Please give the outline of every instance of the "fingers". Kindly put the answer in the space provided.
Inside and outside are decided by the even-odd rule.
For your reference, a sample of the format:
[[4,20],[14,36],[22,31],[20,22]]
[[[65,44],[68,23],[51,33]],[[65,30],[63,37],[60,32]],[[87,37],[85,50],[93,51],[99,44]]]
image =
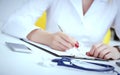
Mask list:
[[[69,36],[68,36],[62,32],[59,32],[55,33],[51,36],[53,37],[51,43],[51,45],[50,46],[55,49],[63,51],[67,50],[74,47],[76,42],[74,39]],[[78,47],[78,44],[77,45]]]
[[[93,45],[89,53],[91,56],[95,56],[98,55],[98,54],[100,50],[98,50],[102,45],[102,43],[98,43],[100,44]],[[97,51],[96,52],[96,50],[97,50]],[[96,55],[96,53],[97,53],[97,54]]]
[[101,58],[104,59],[105,58],[105,54],[106,56],[110,51],[109,46],[106,45],[102,43],[98,43],[100,44],[93,45],[90,51],[86,53],[88,56],[92,56],[97,58]]
[[104,58],[102,59],[112,59],[114,58],[110,56],[112,56],[112,53],[110,51],[108,54],[104,55]]
[[104,59],[106,58],[106,54],[107,56],[110,52],[110,50],[108,49],[103,49],[105,50],[101,51],[98,57]]
[[[97,48],[93,50],[95,50],[93,56],[96,57],[101,57],[99,56],[104,54],[103,53],[105,54],[109,51],[107,51],[107,47],[106,46],[102,44],[103,45],[101,45]],[[105,51],[107,52],[105,53],[104,51]]]
[[93,45],[89,53],[89,55],[95,57],[104,58],[104,57],[109,51],[108,49],[107,51],[107,46],[105,44],[101,43],[98,44],[94,45]]
[[55,40],[51,47],[52,48],[56,50],[63,51],[65,51],[67,48],[60,43],[56,41]]
[[78,41],[76,41],[75,46],[75,48],[79,48],[79,44]]
[[76,43],[76,40],[71,37],[66,35],[67,34],[62,33],[58,33],[61,34],[61,38],[72,45],[74,47]]
[[70,45],[70,43],[65,41],[65,40],[60,37],[57,37],[57,44],[59,45],[56,45],[65,50],[69,49],[73,47],[71,43]]
[[120,53],[116,48],[112,47],[110,47],[109,51],[110,49],[109,53],[107,53],[104,57],[104,59],[114,59],[115,60],[120,58]]
[[95,57],[105,59],[116,59],[120,58],[120,54],[118,50],[113,47],[110,46],[105,44],[100,43],[95,45],[94,45],[89,52],[86,53],[86,55]]

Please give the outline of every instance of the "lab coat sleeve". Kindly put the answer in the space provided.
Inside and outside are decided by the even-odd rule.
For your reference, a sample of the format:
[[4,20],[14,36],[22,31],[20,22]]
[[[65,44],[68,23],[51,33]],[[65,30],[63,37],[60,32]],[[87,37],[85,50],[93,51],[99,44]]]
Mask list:
[[36,21],[42,14],[45,10],[47,10],[52,2],[52,0],[29,0],[26,4],[21,7],[23,8],[20,8],[13,13],[5,24],[2,29],[2,32],[16,37],[22,38],[26,38],[27,35],[33,30],[37,28],[39,28],[34,25]]
[[117,4],[118,2],[117,6],[118,4],[118,10],[115,20],[114,28],[116,33],[120,40],[120,0],[116,0],[118,1]]

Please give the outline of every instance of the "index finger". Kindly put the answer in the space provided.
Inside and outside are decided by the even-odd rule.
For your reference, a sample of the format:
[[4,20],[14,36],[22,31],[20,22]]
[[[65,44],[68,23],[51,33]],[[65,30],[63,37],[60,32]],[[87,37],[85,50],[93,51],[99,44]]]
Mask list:
[[103,43],[100,43],[93,45],[89,53],[91,53],[89,54],[93,56],[95,52],[95,49],[96,51],[98,47],[99,49],[100,45],[101,47]]
[[71,44],[73,46],[75,46],[76,42],[77,43],[75,39],[63,33],[62,33],[61,37],[67,42]]

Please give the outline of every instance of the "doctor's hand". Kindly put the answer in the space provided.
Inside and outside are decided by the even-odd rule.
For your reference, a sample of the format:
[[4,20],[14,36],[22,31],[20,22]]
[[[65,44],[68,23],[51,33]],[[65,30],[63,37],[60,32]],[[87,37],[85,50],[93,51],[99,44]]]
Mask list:
[[93,45],[90,51],[86,53],[89,57],[90,56],[104,59],[119,59],[120,57],[120,53],[117,49],[117,48],[111,46],[101,43]]
[[77,42],[76,41],[76,40],[71,37],[67,35],[62,32],[50,33],[46,31],[40,29],[36,29],[32,31],[28,34],[27,38],[32,41],[42,44],[46,45],[56,50],[63,51],[67,50],[74,47]]
[[76,41],[76,40],[71,37],[67,35],[62,32],[58,32],[51,34],[49,39],[47,40],[49,41],[47,45],[52,48],[60,51],[64,51],[74,47],[77,42]]

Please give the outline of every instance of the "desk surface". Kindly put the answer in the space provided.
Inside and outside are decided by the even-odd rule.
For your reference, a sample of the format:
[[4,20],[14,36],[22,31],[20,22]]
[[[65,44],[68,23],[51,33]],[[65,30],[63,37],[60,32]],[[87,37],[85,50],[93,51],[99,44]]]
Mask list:
[[[56,66],[57,65],[52,63],[51,64],[50,59],[55,57],[42,51],[23,42],[19,40],[6,35],[0,34],[0,75],[63,75],[61,74],[68,75],[88,75],[89,72],[89,75],[117,75],[114,73],[110,73],[106,72],[108,73],[93,72],[81,70],[71,68]],[[22,43],[28,46],[32,49],[32,53],[31,54],[21,53],[11,51],[7,46],[6,48],[5,42],[11,42]],[[110,64],[114,66],[116,70],[120,72],[120,68],[116,66],[115,61],[110,61],[112,62],[102,62],[105,63]]]

